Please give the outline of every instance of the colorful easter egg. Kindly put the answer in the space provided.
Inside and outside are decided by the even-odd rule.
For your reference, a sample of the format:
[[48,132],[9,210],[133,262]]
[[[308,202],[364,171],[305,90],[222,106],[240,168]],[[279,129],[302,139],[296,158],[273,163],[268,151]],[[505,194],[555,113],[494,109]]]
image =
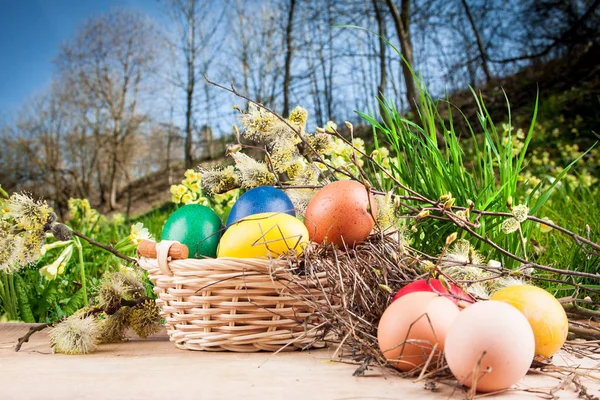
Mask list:
[[248,216],[261,213],[270,212],[276,212],[285,213],[295,217],[294,205],[284,191],[270,186],[261,186],[252,189],[243,194],[234,204],[229,214],[226,225],[228,227],[234,223]]
[[251,258],[275,258],[292,251],[300,255],[308,242],[308,233],[303,223],[293,216],[283,213],[270,212],[257,214],[246,217],[230,226],[224,234],[219,245],[218,257]]
[[178,209],[170,215],[165,224],[162,234],[162,240],[174,240],[186,245],[188,248],[190,258],[196,258],[215,257],[221,234],[222,226],[222,222],[216,213],[211,209],[205,206],[197,204],[188,204]]

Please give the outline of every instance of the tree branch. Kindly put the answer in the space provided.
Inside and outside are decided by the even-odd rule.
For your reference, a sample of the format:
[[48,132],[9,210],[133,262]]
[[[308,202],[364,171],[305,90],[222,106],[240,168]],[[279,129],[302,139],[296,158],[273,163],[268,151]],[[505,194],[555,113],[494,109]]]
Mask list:
[[43,323],[34,327],[30,327],[28,332],[23,336],[18,339],[18,343],[15,347],[15,352],[18,352],[21,348],[23,344],[28,342],[31,336],[35,333],[41,331],[54,324],[55,323]]
[[88,237],[77,231],[73,230],[72,233],[76,236],[95,246],[105,250],[122,259],[128,262],[132,263],[137,264],[137,260],[121,253],[116,250],[111,246],[108,246],[98,242]]

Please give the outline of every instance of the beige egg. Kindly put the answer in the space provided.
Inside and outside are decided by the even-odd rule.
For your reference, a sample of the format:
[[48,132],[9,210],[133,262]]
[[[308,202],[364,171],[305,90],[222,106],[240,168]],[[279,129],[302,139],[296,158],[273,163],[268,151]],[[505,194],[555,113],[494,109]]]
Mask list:
[[483,301],[470,306],[462,311],[455,320],[448,333],[445,344],[445,355],[447,363],[455,377],[464,385],[471,387],[475,384],[478,392],[491,392],[506,389],[518,382],[527,372],[533,360],[535,347],[534,337],[530,324],[520,311],[511,305],[497,301]]
[[454,320],[460,312],[456,304],[447,298],[431,292],[414,292],[401,297],[392,303],[385,311],[380,320],[378,327],[378,341],[379,347],[386,359],[396,368],[405,371],[423,368],[428,360],[430,360],[429,366],[434,366],[439,360],[442,354],[447,333]]

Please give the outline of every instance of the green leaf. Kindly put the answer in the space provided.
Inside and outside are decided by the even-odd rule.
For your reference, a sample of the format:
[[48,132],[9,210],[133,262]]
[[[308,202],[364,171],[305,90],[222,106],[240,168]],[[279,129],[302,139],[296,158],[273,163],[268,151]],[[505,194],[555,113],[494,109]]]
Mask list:
[[19,274],[15,274],[15,283],[17,295],[19,311],[20,316],[22,321],[29,323],[35,323],[36,321],[31,309],[28,297],[26,291],[26,287],[25,283],[23,279]]

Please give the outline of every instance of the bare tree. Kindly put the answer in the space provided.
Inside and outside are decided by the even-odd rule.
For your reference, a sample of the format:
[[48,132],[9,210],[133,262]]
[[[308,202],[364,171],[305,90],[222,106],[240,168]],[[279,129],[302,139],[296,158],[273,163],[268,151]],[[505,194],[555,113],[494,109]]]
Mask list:
[[412,110],[415,106],[415,102],[419,102],[414,78],[411,71],[411,67],[414,67],[413,62],[413,50],[410,32],[410,23],[411,17],[410,12],[411,4],[411,0],[401,0],[401,9],[399,12],[394,0],[386,0],[389,9],[393,19],[396,31],[400,44],[400,49],[406,62],[401,62],[401,66],[406,88],[406,95],[409,106]]
[[[154,27],[146,17],[129,11],[117,10],[88,21],[73,39],[62,48],[57,60],[59,67],[63,74],[68,74],[75,77],[74,83],[83,86],[98,107],[98,112],[106,115],[107,125],[107,148],[109,153],[108,178],[109,197],[107,202],[110,209],[114,209],[116,205],[117,193],[121,171],[120,165],[124,162],[123,157],[130,154],[122,151],[124,146],[137,131],[146,118],[139,112],[138,103],[142,83],[152,70],[156,52],[154,46],[156,40]],[[103,197],[101,201],[106,202]]]
[[170,40],[170,44],[182,54],[185,67],[184,77],[178,76],[176,80],[178,86],[182,87],[185,92],[185,167],[190,169],[193,165],[193,134],[195,106],[195,93],[197,85],[202,82],[201,77],[206,71],[213,57],[206,54],[217,32],[223,17],[225,8],[223,8],[219,15],[214,15],[213,8],[220,5],[212,1],[190,0],[165,0],[166,11],[176,25],[177,31],[176,37]]
[[473,17],[471,10],[466,0],[461,0],[464,9],[468,20],[476,40],[477,46],[479,52],[479,56],[481,61],[481,65],[486,77],[486,81],[491,81],[491,75],[488,64],[488,58],[483,41]]
[[[386,58],[386,51],[387,43],[385,43],[386,33],[386,22],[381,9],[380,0],[372,0],[375,16],[377,22],[379,39],[379,83],[377,89],[378,96],[379,96],[382,102],[385,98],[385,91],[387,75]],[[385,114],[384,108],[380,103],[380,114],[383,119]]]
[[280,46],[282,35],[280,28],[281,9],[276,1],[255,3],[244,0],[236,0],[229,20],[236,22],[230,27],[233,34],[229,35],[231,40],[230,57],[237,60],[238,65],[232,65],[229,60],[225,60],[226,64],[222,67],[228,71],[228,78],[234,82],[240,83],[240,74],[244,92],[257,101],[271,107],[276,107],[277,94],[281,94],[281,80],[284,68],[280,55],[283,51]]
[[291,65],[294,48],[293,47],[293,36],[292,36],[294,20],[294,11],[296,7],[296,0],[289,0],[288,7],[288,16],[285,31],[285,55],[284,70],[283,91],[284,97],[282,114],[286,117],[289,113],[290,106],[289,101],[289,95],[291,76]]

